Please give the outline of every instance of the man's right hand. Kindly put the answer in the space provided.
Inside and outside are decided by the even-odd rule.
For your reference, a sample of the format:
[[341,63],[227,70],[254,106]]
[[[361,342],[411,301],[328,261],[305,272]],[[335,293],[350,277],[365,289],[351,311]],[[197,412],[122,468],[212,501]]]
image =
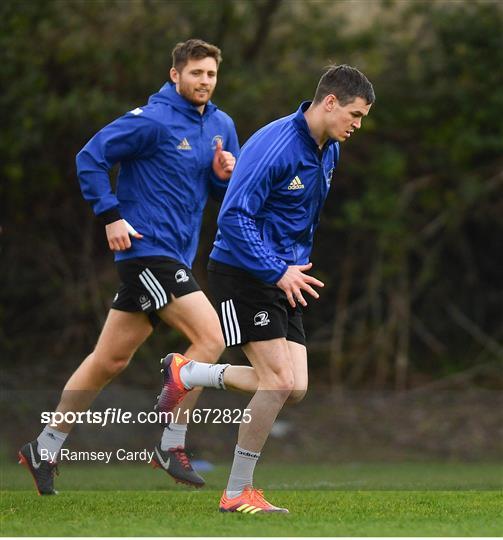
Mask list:
[[[106,225],[106,232],[109,248],[113,251],[122,251],[131,248],[131,243],[127,226],[125,220],[121,219]],[[142,235],[137,232],[132,235],[134,238],[141,239]]]
[[312,268],[312,262],[305,265],[296,265],[288,266],[287,270],[280,280],[275,284],[284,291],[291,306],[295,308],[297,300],[303,307],[307,306],[307,302],[303,297],[301,290],[304,290],[317,299],[319,298],[319,294],[310,286],[324,287],[324,283],[317,279],[304,273]]

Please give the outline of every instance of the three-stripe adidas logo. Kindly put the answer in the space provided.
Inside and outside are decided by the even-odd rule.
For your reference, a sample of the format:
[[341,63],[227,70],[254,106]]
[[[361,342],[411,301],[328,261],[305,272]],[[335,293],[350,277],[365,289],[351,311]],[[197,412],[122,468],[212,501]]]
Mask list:
[[168,300],[166,292],[160,283],[154,275],[149,268],[145,268],[139,275],[140,280],[155,302],[156,310],[160,309],[162,307],[168,303]]
[[254,514],[258,512],[262,511],[262,509],[253,505],[250,505],[246,503],[235,509],[238,512]]
[[241,343],[241,333],[234,304],[232,299],[221,302],[221,311],[224,330],[224,335],[226,343],[226,346],[237,345]]
[[299,176],[295,176],[295,177],[290,183],[288,187],[288,190],[293,190],[304,189],[305,187],[302,182]]
[[177,146],[177,149],[186,151],[188,150],[192,150],[192,148],[190,144],[187,139],[185,136]]

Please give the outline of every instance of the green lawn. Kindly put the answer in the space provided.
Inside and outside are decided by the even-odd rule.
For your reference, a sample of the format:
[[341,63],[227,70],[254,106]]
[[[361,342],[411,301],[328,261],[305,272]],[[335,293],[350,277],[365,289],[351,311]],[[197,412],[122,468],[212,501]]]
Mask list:
[[266,489],[266,494],[273,503],[290,508],[291,515],[250,515],[220,514],[216,510],[228,467],[219,467],[206,475],[208,486],[198,491],[175,485],[163,472],[136,465],[81,466],[66,465],[56,483],[60,493],[57,497],[38,497],[32,486],[31,478],[23,468],[9,465],[2,466],[1,519],[1,535],[6,536],[308,536],[500,536],[503,532],[502,503],[502,467],[497,464],[460,464],[411,463],[407,464],[384,464],[306,465],[299,466],[262,464],[257,468],[256,485]]

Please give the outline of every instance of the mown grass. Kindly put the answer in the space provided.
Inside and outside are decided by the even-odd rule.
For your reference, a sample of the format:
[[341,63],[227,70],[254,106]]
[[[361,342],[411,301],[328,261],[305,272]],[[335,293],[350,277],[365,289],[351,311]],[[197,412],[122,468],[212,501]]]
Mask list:
[[31,478],[23,468],[6,465],[2,469],[1,516],[1,535],[6,536],[324,536],[500,536],[503,531],[502,504],[502,467],[497,464],[466,464],[404,463],[406,464],[281,465],[263,464],[257,468],[256,485],[265,488],[267,497],[276,504],[289,507],[291,514],[259,516],[221,514],[216,510],[228,467],[218,467],[206,475],[207,487],[198,491],[174,485],[164,473],[136,465],[85,466],[67,465],[56,483],[60,493],[57,497],[38,497],[32,486]]

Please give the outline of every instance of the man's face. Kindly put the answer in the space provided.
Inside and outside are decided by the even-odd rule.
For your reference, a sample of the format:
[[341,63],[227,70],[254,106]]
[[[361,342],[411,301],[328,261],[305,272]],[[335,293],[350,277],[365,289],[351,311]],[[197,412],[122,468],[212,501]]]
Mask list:
[[193,59],[189,60],[180,73],[175,68],[171,68],[170,73],[172,79],[175,83],[177,92],[190,102],[199,107],[203,107],[211,98],[217,82],[217,64],[215,59],[211,57],[207,57],[199,60]]
[[357,97],[352,102],[342,106],[334,95],[330,95],[325,98],[326,102],[325,104],[327,112],[326,119],[326,132],[330,138],[342,142],[348,139],[355,130],[361,127],[362,118],[368,115],[371,105],[366,103],[364,99]]

